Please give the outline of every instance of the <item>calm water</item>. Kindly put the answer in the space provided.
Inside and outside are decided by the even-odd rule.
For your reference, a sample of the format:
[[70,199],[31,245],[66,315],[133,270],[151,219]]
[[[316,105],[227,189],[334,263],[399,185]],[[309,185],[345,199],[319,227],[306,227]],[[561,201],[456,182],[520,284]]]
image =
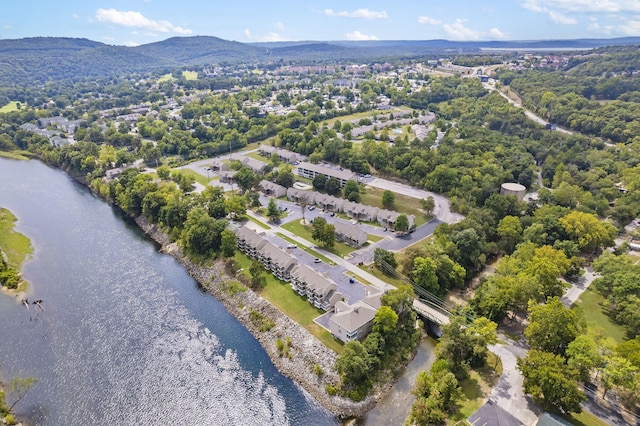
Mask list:
[[257,341],[212,297],[202,293],[181,266],[170,257],[157,252],[157,247],[109,206],[61,172],[36,161],[20,162],[0,158],[0,207],[9,208],[19,219],[17,229],[29,237],[35,249],[34,255],[24,268],[24,276],[31,284],[29,299],[42,299],[45,312],[36,312],[34,305],[28,310],[13,297],[0,293],[0,365],[4,379],[18,375],[36,377],[40,381],[16,408],[17,413],[31,424],[54,425],[300,425],[330,425],[338,422],[290,380],[278,373]]

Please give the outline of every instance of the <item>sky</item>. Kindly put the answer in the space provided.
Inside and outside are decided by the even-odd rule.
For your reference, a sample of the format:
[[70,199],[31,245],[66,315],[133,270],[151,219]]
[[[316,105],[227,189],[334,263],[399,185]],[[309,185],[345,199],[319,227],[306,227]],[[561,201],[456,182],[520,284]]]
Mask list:
[[0,40],[44,36],[84,38],[109,44],[133,46],[163,40],[171,37],[205,35],[243,42],[287,41],[380,40],[422,40],[437,39],[460,40],[535,40],[640,36],[640,0],[380,0],[70,0],[4,0],[0,11]]

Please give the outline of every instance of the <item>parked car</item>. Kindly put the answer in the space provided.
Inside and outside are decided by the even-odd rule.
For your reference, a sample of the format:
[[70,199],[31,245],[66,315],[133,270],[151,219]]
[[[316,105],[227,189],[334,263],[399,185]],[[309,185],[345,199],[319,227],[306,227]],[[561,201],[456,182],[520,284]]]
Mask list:
[[297,245],[295,244],[290,244],[286,247],[289,249],[292,249],[297,248]]
[[315,206],[308,206],[308,210],[311,211],[313,211],[315,208]]
[[320,263],[322,262],[321,259],[317,258],[315,258],[314,261],[314,263]]

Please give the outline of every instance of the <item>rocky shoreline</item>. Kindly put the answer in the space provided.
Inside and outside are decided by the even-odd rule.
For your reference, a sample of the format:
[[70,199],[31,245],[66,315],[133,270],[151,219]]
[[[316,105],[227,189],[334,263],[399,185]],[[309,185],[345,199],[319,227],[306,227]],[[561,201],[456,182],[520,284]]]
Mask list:
[[[209,266],[196,265],[187,258],[177,244],[171,242],[169,236],[158,227],[141,216],[134,219],[142,230],[161,246],[161,251],[174,257],[200,285],[204,289],[222,303],[228,311],[242,323],[260,343],[267,353],[276,368],[284,375],[290,378],[301,386],[323,407],[341,419],[360,417],[373,408],[380,399],[391,389],[393,382],[385,383],[364,401],[356,402],[341,397],[328,395],[325,389],[327,385],[336,385],[340,380],[333,368],[337,355],[301,326],[292,320],[269,302],[250,290],[238,292],[229,291],[228,282],[236,280],[226,272],[222,261],[218,261]],[[279,339],[284,341],[288,336],[291,342],[289,349],[291,357],[281,357],[275,342]],[[273,322],[274,326],[265,331],[251,320],[257,313]],[[318,365],[321,370],[318,375]]]

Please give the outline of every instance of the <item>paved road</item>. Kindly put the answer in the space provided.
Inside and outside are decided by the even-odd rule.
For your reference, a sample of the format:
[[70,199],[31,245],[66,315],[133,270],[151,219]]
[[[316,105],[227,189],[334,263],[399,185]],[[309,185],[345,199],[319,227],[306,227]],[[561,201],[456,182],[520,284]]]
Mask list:
[[436,218],[443,222],[451,224],[461,220],[464,218],[461,214],[451,212],[449,200],[445,196],[416,188],[408,185],[379,178],[375,178],[366,184],[371,186],[385,190],[390,190],[413,198],[422,199],[426,198],[430,196],[434,198],[435,203],[435,207],[433,212]]

